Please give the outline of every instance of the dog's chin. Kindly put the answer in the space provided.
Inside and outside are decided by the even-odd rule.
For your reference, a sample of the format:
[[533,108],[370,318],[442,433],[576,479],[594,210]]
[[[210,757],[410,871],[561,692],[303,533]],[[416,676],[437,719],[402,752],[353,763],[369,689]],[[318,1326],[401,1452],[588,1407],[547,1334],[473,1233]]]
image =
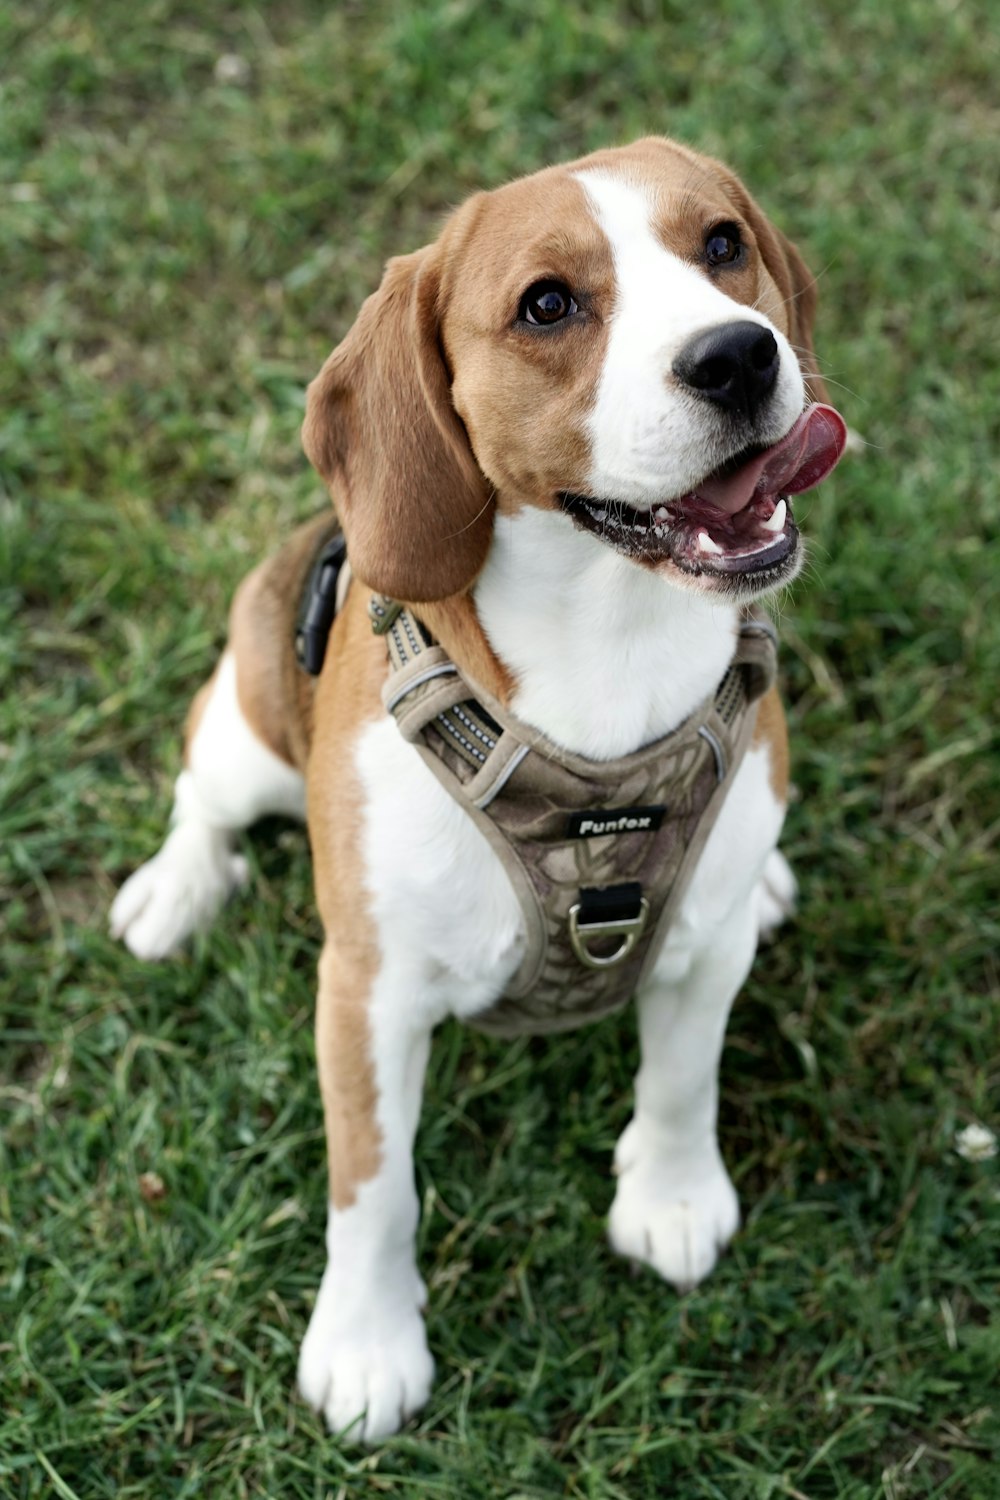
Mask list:
[[612,498],[597,498],[574,492],[559,492],[558,503],[577,525],[620,553],[698,589],[746,600],[791,581],[801,566],[802,548],[792,512],[792,497],[818,484],[838,462],[846,443],[846,427],[836,410],[816,403],[805,410],[778,443],[740,450],[684,494],[641,507]]

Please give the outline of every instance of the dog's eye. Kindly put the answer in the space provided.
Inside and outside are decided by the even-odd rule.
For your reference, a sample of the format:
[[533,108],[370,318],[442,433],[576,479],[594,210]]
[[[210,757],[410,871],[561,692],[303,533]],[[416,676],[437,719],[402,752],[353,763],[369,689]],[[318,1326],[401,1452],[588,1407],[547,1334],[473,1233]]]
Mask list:
[[740,259],[743,248],[738,227],[732,223],[723,223],[713,227],[705,239],[705,251],[707,262],[711,266],[733,263]]
[[519,318],[531,324],[550,325],[560,321],[578,311],[578,307],[568,287],[556,280],[545,280],[534,284],[525,292],[520,305]]

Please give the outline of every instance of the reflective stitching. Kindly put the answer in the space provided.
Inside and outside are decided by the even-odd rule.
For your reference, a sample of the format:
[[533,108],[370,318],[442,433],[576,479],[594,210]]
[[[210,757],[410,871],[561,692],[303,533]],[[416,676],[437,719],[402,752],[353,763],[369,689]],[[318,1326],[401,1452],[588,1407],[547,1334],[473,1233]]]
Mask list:
[[469,717],[463,711],[460,705],[455,704],[451,710],[463,725],[491,750],[496,748],[496,741],[486,733]]
[[411,653],[414,657],[421,654],[421,645],[417,639],[411,625],[411,617],[408,610],[402,612],[400,619],[406,632],[407,638],[411,649]]
[[399,620],[390,627],[387,639],[392,638],[401,666],[406,666],[410,658],[407,652],[406,643],[402,636],[400,621]]
[[729,726],[741,706],[743,682],[741,669],[730,667],[724,677],[716,694],[716,708],[723,723]]
[[466,751],[482,764],[486,764],[487,756],[463,736],[460,732],[448,719],[445,714],[439,714],[435,721],[458,741]]

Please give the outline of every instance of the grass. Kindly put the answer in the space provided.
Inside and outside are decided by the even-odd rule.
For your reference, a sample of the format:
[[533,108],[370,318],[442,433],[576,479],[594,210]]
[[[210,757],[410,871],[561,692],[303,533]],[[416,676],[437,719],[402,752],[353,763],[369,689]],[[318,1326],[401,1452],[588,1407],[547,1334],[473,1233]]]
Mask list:
[[[0,14],[0,267],[0,900],[0,1018],[0,1493],[13,1497],[517,1497],[847,1500],[1000,1497],[1000,1187],[994,1163],[966,1163],[953,1151],[955,1129],[975,1119],[998,1128],[996,671],[999,667],[996,292],[996,35],[985,0],[779,0],[763,8],[607,0],[574,10],[555,1],[247,5],[23,3]],[[310,1038],[317,924],[303,834],[274,825],[248,843],[255,881],[215,930],[178,963],[141,967],[104,935],[111,892],[161,836],[186,700],[211,666],[236,578],[320,498],[297,444],[304,387],[393,252],[413,248],[469,189],[647,130],[668,130],[732,161],[821,273],[820,349],[838,403],[869,444],[807,506],[813,568],[783,607],[784,668],[800,793],[785,840],[804,887],[800,919],[759,961],[735,1013],[724,1058],[723,1137],[748,1219],[714,1277],[684,1300],[612,1259],[603,1238],[612,1143],[627,1118],[636,1043],[628,1017],[551,1043],[493,1044],[448,1026],[436,1039],[417,1159],[437,1389],[418,1424],[371,1454],[338,1447],[292,1393],[295,1356],[322,1265],[323,1153]],[[215,66],[225,53],[244,61],[228,82]]]

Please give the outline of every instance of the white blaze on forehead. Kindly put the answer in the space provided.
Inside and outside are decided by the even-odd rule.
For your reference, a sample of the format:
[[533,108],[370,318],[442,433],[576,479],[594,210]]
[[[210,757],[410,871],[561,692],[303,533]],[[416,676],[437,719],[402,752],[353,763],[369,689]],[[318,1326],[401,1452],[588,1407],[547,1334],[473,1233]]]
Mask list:
[[616,277],[616,300],[611,316],[604,365],[589,423],[592,458],[589,493],[642,507],[682,495],[732,454],[732,436],[726,432],[725,419],[711,404],[684,392],[669,376],[675,357],[692,336],[707,328],[739,320],[751,320],[772,331],[780,348],[780,369],[771,413],[774,441],[783,436],[803,408],[804,387],[796,358],[783,335],[765,315],[723,294],[703,273],[664,247],[652,229],[653,201],[645,188],[603,171],[584,171],[577,175],[611,247]]

